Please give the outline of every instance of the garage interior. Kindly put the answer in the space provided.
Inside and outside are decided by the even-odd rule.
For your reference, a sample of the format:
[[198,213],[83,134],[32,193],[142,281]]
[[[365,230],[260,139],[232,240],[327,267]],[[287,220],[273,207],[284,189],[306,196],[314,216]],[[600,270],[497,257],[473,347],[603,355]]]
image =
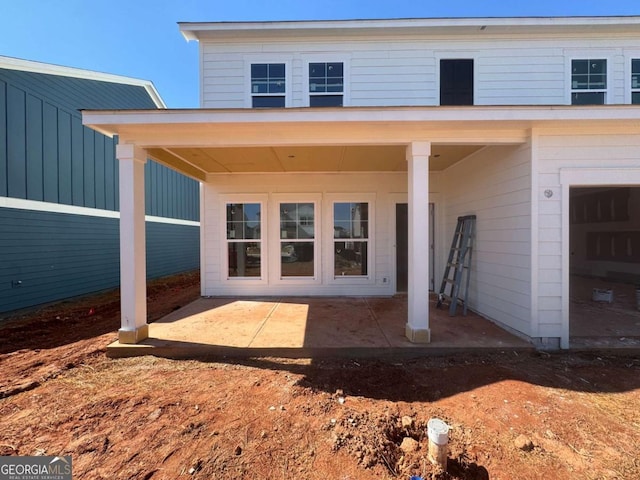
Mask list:
[[600,346],[605,347],[640,346],[640,187],[575,187],[570,190],[570,340],[571,348]]

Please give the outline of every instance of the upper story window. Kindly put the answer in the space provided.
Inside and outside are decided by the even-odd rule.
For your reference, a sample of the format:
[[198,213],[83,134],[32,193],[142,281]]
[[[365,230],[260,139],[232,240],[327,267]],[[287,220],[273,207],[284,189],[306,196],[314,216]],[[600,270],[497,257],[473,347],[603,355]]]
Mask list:
[[631,68],[631,104],[640,104],[640,59],[632,59]]
[[338,107],[343,106],[344,84],[344,66],[342,62],[315,62],[309,64],[309,105],[312,107]]
[[571,105],[600,105],[605,104],[607,89],[607,59],[574,59],[571,63]]
[[258,63],[256,64],[251,64],[251,86],[252,108],[272,108],[285,107],[286,89],[286,68],[284,63]]
[[440,105],[474,105],[474,59],[442,59],[440,62]]

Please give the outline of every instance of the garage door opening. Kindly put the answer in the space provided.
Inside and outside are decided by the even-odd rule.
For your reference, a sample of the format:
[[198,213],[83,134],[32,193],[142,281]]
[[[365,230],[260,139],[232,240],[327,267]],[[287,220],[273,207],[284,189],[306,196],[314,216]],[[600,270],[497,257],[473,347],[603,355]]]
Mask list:
[[640,346],[640,187],[623,187],[592,186],[571,188],[569,208],[570,220],[569,240],[570,246],[569,327],[571,347],[588,346]]

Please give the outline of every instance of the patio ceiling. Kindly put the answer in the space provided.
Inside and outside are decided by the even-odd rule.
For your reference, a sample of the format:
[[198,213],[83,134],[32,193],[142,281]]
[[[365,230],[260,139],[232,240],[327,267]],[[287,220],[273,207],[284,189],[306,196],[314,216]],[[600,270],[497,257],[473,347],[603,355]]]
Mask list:
[[532,129],[561,129],[582,134],[597,132],[609,127],[632,132],[638,132],[638,106],[616,105],[595,107],[553,106],[512,107],[505,106],[441,107],[357,107],[333,108],[146,110],[83,111],[83,124],[108,136],[119,135],[119,143],[133,145],[145,151],[144,155],[201,181],[207,181],[207,175],[250,172],[261,173],[298,172],[406,172],[406,147],[415,142],[427,142],[431,144],[430,170],[440,172],[486,146],[493,145],[518,145],[530,141]]
[[[162,163],[175,164],[188,164],[207,174],[259,172],[264,173],[295,172],[362,172],[366,171],[389,172],[407,171],[406,150],[405,145],[367,145],[365,146],[310,146],[256,147],[148,148],[148,154]],[[429,170],[436,171],[443,170],[485,146],[483,145],[433,145]]]

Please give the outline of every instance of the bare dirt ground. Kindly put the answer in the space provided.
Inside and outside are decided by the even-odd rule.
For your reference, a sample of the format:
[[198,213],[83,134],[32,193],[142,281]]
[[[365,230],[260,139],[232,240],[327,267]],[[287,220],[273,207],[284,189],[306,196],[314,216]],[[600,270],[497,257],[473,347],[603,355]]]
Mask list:
[[[420,477],[448,479],[640,479],[640,360],[631,356],[519,354],[507,351],[484,355],[461,355],[398,361],[254,358],[242,360],[179,361],[149,357],[115,360],[105,358],[105,346],[115,339],[119,322],[118,294],[113,292],[57,305],[0,323],[0,455],[72,455],[75,479],[375,479]],[[198,274],[188,274],[153,282],[149,288],[149,316],[153,321],[199,296]],[[439,472],[427,459],[426,423],[435,416],[451,425],[448,473]],[[415,439],[412,451],[399,448],[406,436]]]

